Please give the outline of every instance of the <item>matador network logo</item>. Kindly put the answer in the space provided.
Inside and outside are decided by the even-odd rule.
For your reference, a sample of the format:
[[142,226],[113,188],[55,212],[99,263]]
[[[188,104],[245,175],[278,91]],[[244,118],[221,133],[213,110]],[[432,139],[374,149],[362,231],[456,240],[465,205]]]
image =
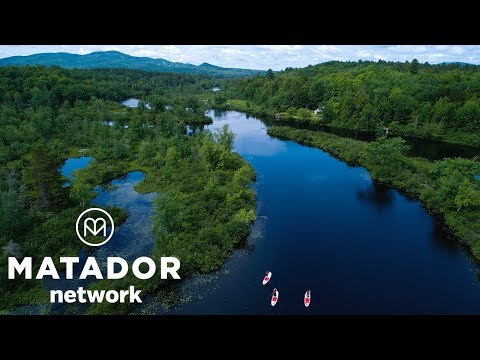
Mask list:
[[89,208],[81,213],[78,217],[76,223],[76,231],[77,235],[81,241],[90,246],[97,247],[106,244],[113,236],[115,227],[113,219],[108,212],[100,208]]
[[[42,280],[45,276],[55,280],[74,280],[77,276],[80,281],[91,277],[97,280],[105,279],[116,280],[122,279],[131,271],[132,275],[140,280],[150,280],[157,272],[157,264],[160,264],[160,279],[164,280],[171,279],[180,280],[178,272],[180,268],[180,260],[173,256],[165,257],[155,260],[147,256],[141,256],[130,262],[118,256],[107,256],[105,268],[98,264],[95,256],[88,256],[85,260],[77,256],[60,256],[58,260],[48,256],[43,258],[39,266],[34,266],[32,257],[25,257],[21,260],[11,255],[8,259],[8,280],[14,280],[23,275],[25,280]],[[50,303],[72,303],[76,302],[85,303],[100,303],[104,301],[111,303],[142,303],[140,295],[142,290],[138,289],[133,284],[126,289],[84,289],[82,285],[76,289],[50,289]],[[76,232],[81,241],[90,246],[97,247],[105,244],[112,238],[115,228],[113,219],[108,212],[100,208],[89,208],[79,215],[76,222]],[[57,264],[62,264],[65,270],[60,272],[57,268]],[[79,266],[78,272],[73,270]],[[36,275],[32,273],[36,270]]]

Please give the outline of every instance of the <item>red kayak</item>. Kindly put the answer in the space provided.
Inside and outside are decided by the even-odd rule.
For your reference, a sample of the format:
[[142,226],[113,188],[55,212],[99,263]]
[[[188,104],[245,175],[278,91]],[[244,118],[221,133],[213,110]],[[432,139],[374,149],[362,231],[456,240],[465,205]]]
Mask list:
[[271,272],[267,272],[266,275],[263,280],[263,285],[265,285],[269,282],[272,275],[272,273]]
[[311,292],[312,291],[308,290],[307,291],[305,294],[304,299],[304,303],[305,307],[309,307],[309,306],[311,302]]
[[271,300],[271,305],[274,306],[275,306],[278,301],[279,295],[279,294],[278,290],[274,289]]

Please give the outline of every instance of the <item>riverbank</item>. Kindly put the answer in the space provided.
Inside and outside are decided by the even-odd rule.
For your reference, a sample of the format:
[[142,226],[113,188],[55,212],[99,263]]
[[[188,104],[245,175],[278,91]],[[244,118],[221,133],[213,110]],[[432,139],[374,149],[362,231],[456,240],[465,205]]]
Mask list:
[[[94,183],[106,180],[106,169],[109,175],[129,172],[135,170],[140,170],[146,174],[145,179],[134,187],[138,193],[161,192],[154,202],[153,231],[156,243],[153,253],[148,255],[159,263],[161,256],[176,256],[181,262],[180,277],[184,279],[196,273],[207,273],[218,269],[230,255],[237,244],[248,236],[250,225],[255,218],[256,196],[250,185],[255,179],[255,172],[251,166],[237,154],[232,152],[233,134],[224,129],[214,134],[204,132],[194,137],[182,136],[159,140],[154,147],[148,146],[146,142],[138,147],[137,151],[130,161],[104,162],[94,163],[89,167],[77,173],[77,180]],[[157,275],[150,279],[140,281],[130,275],[120,280],[102,280],[92,285],[90,289],[120,289],[132,285],[142,290],[141,297],[160,291],[170,284],[170,280],[161,280]],[[122,314],[129,311],[130,304],[95,303],[87,310],[87,314]]]
[[268,134],[275,137],[292,140],[306,145],[320,148],[353,165],[365,166],[371,173],[372,178],[402,190],[414,197],[419,198],[431,213],[444,219],[445,224],[459,240],[470,248],[474,256],[480,260],[480,204],[480,182],[473,177],[480,172],[480,162],[458,158],[432,162],[422,158],[404,156],[401,142],[396,139],[381,139],[370,143],[358,140],[343,138],[332,134],[316,131],[294,129],[289,127],[276,126],[268,129]]
[[[438,130],[438,128],[433,129],[422,127],[414,128],[411,126],[394,123],[389,128],[389,136],[402,136],[420,139],[437,141],[457,145],[472,146],[470,147],[480,148],[480,134],[473,133],[453,132],[443,132]],[[275,115],[280,112],[273,109],[266,109],[255,103],[239,99],[228,99],[224,104],[217,104],[213,107],[220,110],[233,110],[246,112],[256,116],[267,118],[281,126],[288,126],[296,124],[311,126],[316,126],[323,125],[320,117],[312,115],[310,118],[300,117],[298,115],[290,116],[283,112],[281,120],[275,120]],[[374,134],[373,132],[360,129],[353,129],[349,127],[341,126],[333,124],[324,125],[334,129],[365,132],[367,134]]]

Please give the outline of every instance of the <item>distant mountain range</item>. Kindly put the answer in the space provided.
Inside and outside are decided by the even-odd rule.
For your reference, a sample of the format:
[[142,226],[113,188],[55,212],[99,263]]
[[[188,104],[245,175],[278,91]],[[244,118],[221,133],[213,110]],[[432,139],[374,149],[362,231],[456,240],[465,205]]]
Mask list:
[[474,64],[463,62],[442,62],[444,63],[440,63],[446,65],[450,65],[454,64],[452,65],[465,66],[477,66]]
[[80,55],[62,52],[56,53],[42,53],[25,56],[14,56],[0,59],[0,66],[19,65],[34,65],[57,66],[68,68],[90,69],[91,68],[122,68],[142,70],[157,72],[165,72],[203,74],[221,76],[250,76],[261,73],[265,73],[265,70],[256,70],[232,68],[225,68],[205,63],[198,66],[186,63],[172,62],[160,58],[156,59],[148,57],[138,57],[132,56],[116,51],[107,51],[103,52],[94,52],[84,55]]

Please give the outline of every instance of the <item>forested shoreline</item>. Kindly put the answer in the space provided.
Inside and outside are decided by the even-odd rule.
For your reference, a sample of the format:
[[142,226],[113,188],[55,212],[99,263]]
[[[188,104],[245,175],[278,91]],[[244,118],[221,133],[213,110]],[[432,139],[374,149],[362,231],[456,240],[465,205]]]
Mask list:
[[[421,199],[430,212],[444,219],[446,225],[460,241],[468,245],[476,258],[480,260],[480,183],[474,176],[480,173],[479,157],[470,160],[459,158],[431,162],[424,159],[406,156],[407,146],[403,140],[394,136],[406,136],[480,147],[480,77],[479,66],[455,64],[421,64],[415,60],[406,63],[378,61],[339,62],[333,61],[298,69],[289,68],[278,73],[268,72],[266,76],[232,80],[225,85],[227,91],[215,99],[216,108],[245,111],[272,119],[277,125],[269,129],[269,134],[323,149],[352,164],[365,166],[376,180],[393,186]],[[376,135],[377,140],[370,143],[341,137],[323,132],[286,127],[293,124],[322,125],[330,127],[369,132]]]
[[370,143],[363,141],[345,138],[332,134],[316,131],[298,129],[282,126],[275,126],[268,129],[268,135],[296,141],[302,144],[318,147],[351,164],[363,166],[369,170],[373,179],[380,182],[402,190],[414,197],[420,199],[431,213],[442,219],[458,240],[468,246],[476,258],[480,261],[480,193],[480,182],[476,177],[480,172],[480,163],[475,160],[459,158],[449,158],[432,162],[422,158],[409,157],[405,155],[409,148],[401,138],[391,138],[381,137]]
[[277,114],[281,114],[281,120],[312,124],[321,124],[333,127],[379,133],[385,132],[388,127],[388,134],[422,138],[480,147],[480,74],[478,66],[453,64],[421,64],[414,60],[406,63],[378,61],[339,62],[333,61],[298,69],[289,68],[277,73],[270,72],[265,76],[257,76],[249,78],[225,81],[225,93],[218,96],[216,103],[218,107],[251,112],[258,115],[273,117]]
[[[161,256],[177,256],[182,264],[179,276],[186,277],[197,272],[209,272],[221,266],[236,244],[248,235],[250,224],[255,217],[255,193],[249,186],[255,177],[255,171],[239,155],[232,152],[234,134],[226,128],[215,134],[206,131],[194,136],[186,136],[186,124],[212,122],[204,114],[205,104],[200,103],[195,95],[212,87],[216,80],[210,77],[173,74],[159,74],[126,70],[70,70],[40,67],[9,67],[0,69],[0,208],[0,310],[10,310],[20,305],[44,303],[49,301],[40,280],[7,280],[7,257],[33,256],[34,272],[43,256],[50,256],[57,262],[60,256],[77,256],[83,245],[75,235],[74,222],[95,195],[94,186],[108,183],[113,179],[134,170],[146,172],[146,180],[137,187],[140,192],[162,192],[155,202],[154,232],[157,242],[152,258],[158,261]],[[95,159],[87,168],[77,171],[69,187],[62,186],[66,180],[59,172],[60,165],[70,156],[90,155]],[[124,313],[129,309],[125,304],[95,304],[87,312],[101,314]],[[167,283],[155,277],[138,285],[144,294],[161,289]],[[118,102],[134,95],[143,100],[138,108],[127,108]],[[108,208],[119,225],[128,215],[119,208]],[[114,281],[111,286],[115,288],[122,285],[122,281]],[[90,286],[107,286],[104,280]]]

